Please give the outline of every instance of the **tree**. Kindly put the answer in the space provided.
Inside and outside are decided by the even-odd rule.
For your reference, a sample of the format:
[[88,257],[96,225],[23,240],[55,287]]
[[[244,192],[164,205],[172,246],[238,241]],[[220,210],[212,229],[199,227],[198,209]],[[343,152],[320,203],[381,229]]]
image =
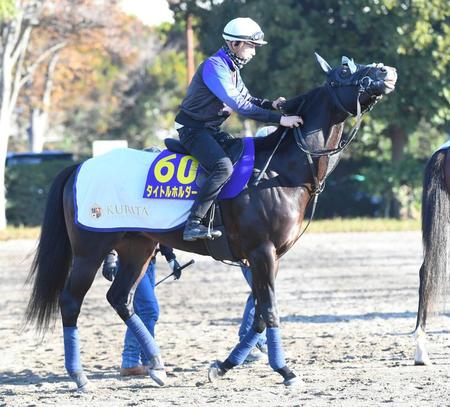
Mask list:
[[[116,1],[81,0],[27,1],[0,1],[0,10],[2,34],[1,52],[2,60],[0,128],[0,229],[6,226],[5,212],[4,167],[6,153],[10,136],[14,110],[19,105],[21,112],[20,117],[30,117],[30,132],[39,148],[42,143],[43,134],[47,133],[47,123],[54,122],[53,128],[64,123],[72,124],[72,117],[76,117],[78,112],[96,112],[98,120],[94,121],[94,129],[87,131],[86,144],[99,133],[99,125],[106,131],[111,125],[110,121],[120,105],[122,94],[128,87],[128,74],[138,69],[142,62],[157,52],[156,47],[143,43],[151,37],[149,30],[133,18],[126,15],[118,6]],[[49,115],[54,115],[50,121]]]
[[5,164],[8,142],[11,132],[11,123],[19,92],[32,74],[38,60],[33,65],[25,66],[25,58],[32,30],[36,25],[43,5],[43,1],[33,1],[2,2],[1,19],[0,23],[1,37],[0,49],[1,65],[0,92],[0,230],[6,229],[5,202]]
[[[110,2],[78,1],[60,0],[44,10],[40,25],[32,38],[32,53],[39,53],[41,49],[50,43],[63,41],[65,45],[58,56],[58,65],[54,64],[53,75],[49,76],[54,61],[48,59],[48,64],[41,66],[40,72],[36,75],[23,94],[22,106],[25,111],[30,110],[29,117],[43,119],[33,123],[47,122],[50,115],[52,125],[49,129],[30,126],[30,134],[51,133],[60,137],[67,147],[78,153],[90,153],[92,139],[105,136],[110,128],[115,126],[115,115],[130,81],[130,77],[158,52],[158,47],[153,40],[152,32],[136,19],[127,15],[118,7]],[[51,92],[51,105],[44,97]]]
[[127,140],[134,146],[140,148],[161,144],[161,138],[173,135],[173,128],[174,118],[185,92],[187,71],[186,62],[186,54],[182,52],[185,39],[183,29],[169,24],[162,24],[156,32],[160,45],[158,55],[150,61],[130,78],[130,85],[122,98],[116,121],[117,125],[108,131],[109,136],[118,137],[126,135]]
[[[183,17],[187,11],[196,15],[197,21],[196,29],[201,49],[207,55],[215,51],[223,42],[221,35],[224,26],[228,20],[237,16],[250,16],[262,26],[269,44],[258,51],[255,59],[242,72],[250,89],[257,95],[266,95],[274,97],[281,93],[290,96],[302,92],[323,81],[323,77],[313,58],[313,51],[317,51],[334,65],[339,63],[341,55],[347,55],[362,63],[382,61],[398,68],[400,78],[396,93],[385,103],[376,109],[371,116],[390,124],[391,132],[399,134],[400,130],[410,134],[423,119],[443,128],[450,117],[448,82],[450,57],[447,51],[450,46],[449,8],[446,1],[406,0],[325,0],[321,2],[311,1],[279,0],[275,6],[270,0],[227,0],[220,2],[174,1],[172,7],[176,15]],[[400,140],[392,145],[395,159],[402,153],[405,144]],[[260,78],[269,78],[268,82]]]

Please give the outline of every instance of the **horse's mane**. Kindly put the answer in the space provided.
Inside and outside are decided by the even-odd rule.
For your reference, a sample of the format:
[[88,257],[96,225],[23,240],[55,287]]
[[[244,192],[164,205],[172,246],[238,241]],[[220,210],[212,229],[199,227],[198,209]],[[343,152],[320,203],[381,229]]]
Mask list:
[[[315,98],[318,94],[322,87],[317,87],[307,92],[286,101],[283,105],[283,112],[289,115],[301,115],[308,107],[310,103],[309,102]],[[283,132],[286,128],[280,125],[279,125],[277,129],[273,132],[265,137],[254,138],[255,151],[259,151],[270,150],[274,148]]]

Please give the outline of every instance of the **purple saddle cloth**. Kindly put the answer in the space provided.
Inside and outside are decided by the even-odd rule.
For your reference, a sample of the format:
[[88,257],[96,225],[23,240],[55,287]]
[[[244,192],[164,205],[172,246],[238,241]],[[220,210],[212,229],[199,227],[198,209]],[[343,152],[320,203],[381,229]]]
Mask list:
[[253,138],[249,137],[243,139],[244,146],[242,156],[234,165],[232,175],[222,189],[218,197],[219,200],[235,198],[245,187],[251,176],[253,170],[255,154]]

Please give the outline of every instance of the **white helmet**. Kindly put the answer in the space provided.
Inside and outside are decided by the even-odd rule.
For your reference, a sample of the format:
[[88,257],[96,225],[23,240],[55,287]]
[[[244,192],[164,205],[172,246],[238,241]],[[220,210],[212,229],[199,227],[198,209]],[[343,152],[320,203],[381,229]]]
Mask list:
[[232,41],[241,41],[250,42],[259,45],[264,45],[268,43],[262,39],[264,39],[264,34],[259,26],[256,22],[249,18],[244,18],[240,17],[232,20],[228,22],[224,28],[222,36],[225,40]]

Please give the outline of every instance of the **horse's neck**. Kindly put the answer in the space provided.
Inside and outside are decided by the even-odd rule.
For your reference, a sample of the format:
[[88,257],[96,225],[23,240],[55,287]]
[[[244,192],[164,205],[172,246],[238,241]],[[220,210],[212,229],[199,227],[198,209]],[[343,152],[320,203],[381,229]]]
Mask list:
[[[304,123],[301,129],[304,147],[308,150],[313,152],[328,149],[334,149],[338,146],[342,136],[343,122],[346,118],[341,111],[335,109],[334,102],[327,89],[323,86],[313,90],[302,96],[292,100],[288,107],[289,114],[297,113],[303,118]],[[282,136],[286,132],[284,139],[273,158],[267,170],[267,177],[272,178],[278,178],[280,186],[297,187],[307,184],[313,184],[314,178],[305,153],[301,151],[294,137],[293,130],[279,127],[275,133],[263,138],[255,139],[256,153],[256,167],[262,169],[267,160]],[[337,157],[331,158],[334,162],[330,166],[330,158],[325,156],[320,158],[314,158],[314,169],[320,181],[326,177],[329,167],[335,166]],[[292,103],[292,101],[296,102],[297,106]]]
[[336,109],[334,101],[329,92],[323,86],[316,89],[310,100],[305,103],[305,108],[302,110],[301,115],[304,121],[304,125],[301,128],[304,138],[305,143],[309,150],[312,151],[335,148],[339,142],[339,139],[342,133],[342,129],[340,126],[347,117],[341,111]]
[[[301,137],[303,137],[303,146],[309,151],[314,152],[325,150],[332,150],[338,147],[342,134],[345,117],[342,112],[336,111],[333,101],[326,89],[323,87],[317,89],[312,95],[312,100],[307,100],[301,113],[305,124],[301,128]],[[289,174],[284,175],[291,179],[296,179],[297,184],[313,183],[314,179],[312,170],[321,182],[330,172],[330,168],[334,168],[339,159],[339,155],[329,157],[325,155],[319,158],[313,158],[314,165],[310,166],[306,154],[301,151],[291,130],[283,149],[281,162],[286,164],[281,164],[289,169]]]

